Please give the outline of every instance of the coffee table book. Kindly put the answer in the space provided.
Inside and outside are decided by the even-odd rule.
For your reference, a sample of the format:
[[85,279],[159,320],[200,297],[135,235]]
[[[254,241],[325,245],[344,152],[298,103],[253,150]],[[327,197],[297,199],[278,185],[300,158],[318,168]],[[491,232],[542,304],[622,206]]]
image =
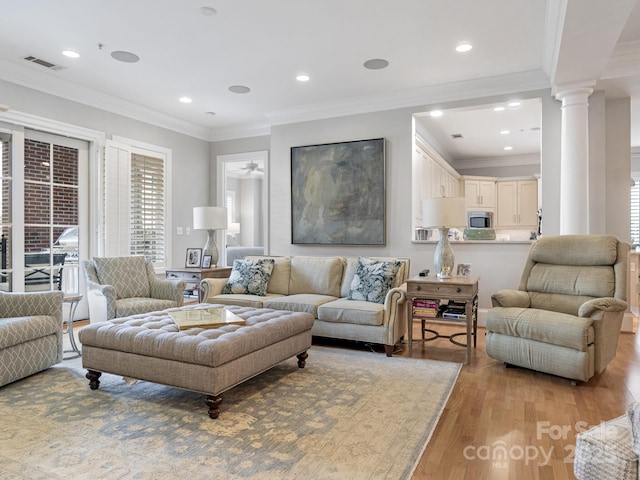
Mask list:
[[223,307],[212,307],[214,308],[199,309],[177,310],[168,313],[181,331],[191,328],[215,328],[227,325],[244,325],[246,321]]

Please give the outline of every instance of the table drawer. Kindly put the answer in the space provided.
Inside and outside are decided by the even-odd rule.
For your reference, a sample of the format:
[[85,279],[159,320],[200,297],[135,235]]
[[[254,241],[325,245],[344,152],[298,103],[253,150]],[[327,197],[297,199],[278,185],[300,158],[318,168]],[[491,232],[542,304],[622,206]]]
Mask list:
[[419,296],[424,295],[433,296],[437,298],[450,298],[456,296],[472,297],[475,293],[475,287],[472,285],[448,285],[409,283],[407,285],[407,293],[411,295],[417,295]]

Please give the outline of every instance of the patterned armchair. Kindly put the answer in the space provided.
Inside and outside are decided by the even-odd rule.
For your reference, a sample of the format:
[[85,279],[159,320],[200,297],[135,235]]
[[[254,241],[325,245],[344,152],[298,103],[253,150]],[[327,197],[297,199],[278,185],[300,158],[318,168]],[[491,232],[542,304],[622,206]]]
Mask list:
[[125,317],[136,314],[162,310],[183,305],[185,282],[181,281],[177,282],[157,279],[152,263],[140,256],[128,257],[96,257],[92,260],[86,260],[81,262],[87,283],[87,296],[91,323],[101,322],[115,318]]
[[62,315],[63,293],[58,291],[31,293],[8,293],[0,292],[0,386],[4,385],[41,371],[61,361],[63,345],[62,334]]

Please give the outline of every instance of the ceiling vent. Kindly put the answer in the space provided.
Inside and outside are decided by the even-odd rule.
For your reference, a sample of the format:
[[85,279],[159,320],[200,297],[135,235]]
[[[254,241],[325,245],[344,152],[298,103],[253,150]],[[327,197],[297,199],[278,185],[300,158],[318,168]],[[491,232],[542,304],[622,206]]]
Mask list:
[[36,57],[32,55],[28,55],[24,57],[22,57],[23,59],[36,64],[42,66],[51,70],[55,70],[56,71],[64,69],[65,67],[58,65]]
[[452,139],[456,140],[459,139],[463,139],[463,135],[460,133],[455,133],[451,135]]

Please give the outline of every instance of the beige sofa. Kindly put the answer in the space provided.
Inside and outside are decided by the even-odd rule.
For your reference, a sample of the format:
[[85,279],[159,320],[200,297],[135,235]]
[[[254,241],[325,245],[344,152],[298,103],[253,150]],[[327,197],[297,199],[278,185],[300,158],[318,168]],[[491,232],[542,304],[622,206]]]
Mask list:
[[63,293],[59,291],[19,293],[8,293],[0,292],[0,386],[10,383],[43,370],[62,361],[63,342],[62,337],[62,315]]
[[203,279],[201,283],[203,294],[203,303],[211,303],[307,312],[312,314],[315,319],[311,334],[316,336],[359,341],[384,345],[387,356],[391,356],[395,346],[405,334],[407,325],[404,305],[406,287],[405,282],[409,275],[409,258],[368,257],[378,261],[399,261],[400,265],[391,288],[387,293],[383,303],[348,299],[359,257],[316,257],[298,256],[284,257],[250,256],[245,259],[274,259],[273,269],[266,288],[266,296],[241,293],[221,293],[228,279]]

